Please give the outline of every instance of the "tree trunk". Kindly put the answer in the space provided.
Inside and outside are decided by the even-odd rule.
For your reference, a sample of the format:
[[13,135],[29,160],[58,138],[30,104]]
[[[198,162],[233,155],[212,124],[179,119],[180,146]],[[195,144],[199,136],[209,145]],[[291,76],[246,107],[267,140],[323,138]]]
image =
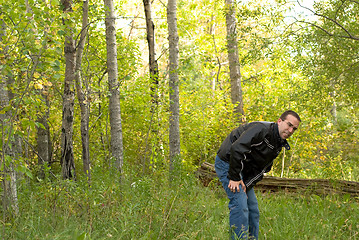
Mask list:
[[[268,176],[264,176],[263,180],[257,183],[256,189],[263,191],[275,191],[283,190],[291,192],[308,192],[321,195],[332,194],[349,194],[358,197],[359,195],[359,182],[347,181],[339,180],[317,179],[295,179],[283,178]],[[215,165],[205,162],[197,170],[196,174],[204,185],[207,186],[213,180],[217,178],[214,166]]]
[[[66,67],[65,70],[64,91],[63,100],[62,132],[62,140],[61,144],[62,154],[61,159],[62,171],[62,175],[63,179],[76,178],[75,172],[75,168],[73,152],[73,129],[74,107],[74,77],[76,61],[75,50],[75,42],[73,38],[73,34],[74,30],[71,25],[71,21],[67,19],[63,19],[64,23],[66,27],[64,50]],[[63,12],[72,12],[71,0],[63,0],[62,2]]]
[[147,38],[149,53],[149,61],[150,81],[150,85],[152,98],[151,111],[152,115],[149,129],[147,134],[146,141],[146,150],[144,155],[142,164],[144,174],[149,164],[147,158],[147,154],[148,144],[147,142],[149,134],[151,130],[155,137],[154,141],[155,147],[155,152],[160,140],[158,136],[158,129],[159,129],[158,125],[151,123],[157,123],[156,115],[158,103],[158,89],[159,77],[158,64],[155,53],[155,34],[153,20],[152,22],[151,1],[149,0],[143,0],[144,8],[146,19],[146,24]]
[[178,57],[179,53],[178,46],[178,38],[179,40],[177,29],[177,5],[176,0],[169,0],[167,6],[168,37],[169,43],[169,84],[170,106],[169,129],[169,136],[170,158],[170,171],[173,171],[175,161],[179,160],[181,151],[180,146],[179,116],[179,96],[178,63]]
[[46,108],[44,112],[40,112],[38,118],[37,117],[37,122],[41,123],[44,127],[37,127],[37,140],[38,162],[39,167],[40,165],[40,170],[39,177],[44,178],[43,166],[49,164],[51,160],[52,151],[51,150],[51,145],[50,132],[48,123],[49,111],[49,103],[46,95],[42,93],[43,100],[44,100],[47,107]]
[[[14,152],[15,145],[12,140],[14,137],[12,133],[12,127],[10,122],[11,118],[11,113],[8,111],[4,113],[5,114],[0,113],[0,122],[2,138],[1,154],[0,165],[0,169],[4,169],[0,173],[0,179],[2,183],[3,189],[2,194],[3,210],[4,218],[8,212],[9,213],[15,215],[19,215],[17,192],[16,173],[14,169],[15,150]],[[0,111],[2,112],[3,108],[9,106],[9,95],[13,95],[11,93],[7,88],[7,83],[6,78],[0,70]],[[6,25],[3,20],[0,19],[0,40],[4,36],[6,36]],[[0,49],[0,53],[2,56],[6,56],[8,47],[3,48],[5,49]]]
[[180,142],[179,119],[179,89],[178,66],[179,50],[178,43],[179,39],[177,30],[176,7],[176,0],[169,0],[167,6],[167,17],[169,37],[168,36],[169,42],[169,96],[170,100],[169,107],[170,105],[169,128],[169,137],[170,159],[170,171],[173,171],[175,161],[180,159]]
[[234,112],[238,121],[241,122],[245,121],[244,117],[243,102],[241,82],[241,77],[239,60],[237,40],[237,32],[236,30],[237,26],[235,12],[235,8],[233,0],[225,0],[226,10],[226,17],[227,39],[227,46],[229,65],[231,84],[231,100],[235,107]]
[[[0,167],[3,168],[1,175],[3,190],[2,194],[4,214],[8,213],[18,215],[19,211],[18,204],[17,194],[16,173],[14,169],[15,151],[15,146],[14,141],[15,137],[12,133],[12,129],[10,121],[12,116],[8,110],[5,114],[0,114],[0,122],[2,137],[2,141],[1,158]],[[3,76],[1,73],[0,86],[0,110],[9,105],[9,101],[8,92],[6,85],[7,85],[5,80],[3,80]]]
[[332,98],[333,103],[332,107],[330,111],[331,114],[335,125],[337,125],[338,121],[337,110],[336,98],[335,85],[333,80],[330,81],[330,86],[332,87],[333,91],[329,92],[329,96]]
[[121,122],[120,99],[119,82],[117,77],[118,73],[117,56],[116,42],[115,15],[113,3],[113,0],[104,0],[106,19],[105,18],[106,32],[107,60],[107,67],[108,77],[110,96],[109,103],[111,135],[111,146],[112,156],[116,167],[121,173],[123,164],[123,150],[122,127]]
[[85,174],[90,182],[91,177],[90,164],[89,141],[89,110],[87,98],[84,92],[88,92],[84,88],[83,90],[81,72],[81,67],[84,47],[88,28],[88,0],[84,1],[83,2],[82,28],[76,54],[75,79],[77,93],[77,97],[79,102],[81,113],[81,129],[82,151],[83,169]]
[[[2,181],[3,190],[2,194],[4,214],[7,212],[11,214],[18,215],[19,212],[17,194],[16,174],[13,162],[15,158],[14,147],[10,147],[9,142],[11,138],[15,138],[9,133],[11,127],[9,126],[9,122],[10,118],[9,113],[4,114],[0,114],[0,118],[2,129],[2,140],[3,144],[1,153],[1,162],[0,166],[2,166],[3,170],[1,175]],[[0,86],[0,109],[1,109],[8,105],[9,101],[5,85],[7,84],[1,81]]]
[[148,44],[149,52],[149,67],[150,71],[151,87],[152,98],[154,103],[157,104],[158,100],[157,98],[158,78],[159,74],[158,69],[158,65],[157,60],[155,54],[155,40],[154,25],[152,20],[151,7],[151,1],[149,0],[143,0],[144,7],[146,19],[147,40]]

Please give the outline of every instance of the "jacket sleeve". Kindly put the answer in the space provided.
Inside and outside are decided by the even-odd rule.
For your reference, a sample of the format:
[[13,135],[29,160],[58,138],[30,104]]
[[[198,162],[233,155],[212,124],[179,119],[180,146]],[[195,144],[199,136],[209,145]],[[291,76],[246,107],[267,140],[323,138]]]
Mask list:
[[230,162],[229,160],[230,165],[228,173],[228,179],[235,181],[240,181],[241,179],[240,173],[243,169],[243,161],[245,160],[250,161],[250,159],[246,159],[246,155],[251,152],[251,146],[259,143],[263,141],[265,134],[265,128],[263,124],[258,123],[252,126],[248,129],[244,131],[236,141],[232,144],[231,149]]

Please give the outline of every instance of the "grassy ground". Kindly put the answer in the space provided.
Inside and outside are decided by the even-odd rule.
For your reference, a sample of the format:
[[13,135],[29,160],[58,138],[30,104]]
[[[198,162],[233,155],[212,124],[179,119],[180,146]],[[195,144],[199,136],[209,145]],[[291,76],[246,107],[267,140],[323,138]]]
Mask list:
[[[95,172],[91,188],[84,182],[62,182],[62,181],[20,184],[19,197],[20,216],[14,217],[4,216],[3,211],[0,228],[0,239],[126,239],[228,239],[228,217],[227,200],[221,189],[214,184],[207,188],[201,187],[193,176],[183,176],[169,184],[166,177],[160,175],[149,178],[137,178],[127,176],[120,186],[113,176]],[[307,194],[269,193],[257,193],[261,214],[260,239],[280,240],[301,239],[319,240],[334,239],[359,239],[359,200],[346,196],[319,196]]]

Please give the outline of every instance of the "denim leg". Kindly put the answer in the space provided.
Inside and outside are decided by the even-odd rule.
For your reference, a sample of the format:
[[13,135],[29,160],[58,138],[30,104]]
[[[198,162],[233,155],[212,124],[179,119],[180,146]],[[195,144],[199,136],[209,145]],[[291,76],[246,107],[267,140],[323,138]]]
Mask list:
[[[249,192],[253,191],[250,195],[251,196],[250,200],[246,193],[241,188],[240,192],[232,193],[228,187],[229,181],[227,177],[228,172],[229,168],[229,163],[222,161],[217,155],[215,162],[215,166],[216,172],[229,199],[229,203],[228,205],[230,213],[229,216],[230,230],[232,234],[232,239],[248,239],[248,232],[257,238],[258,236],[258,229],[259,223],[250,225],[249,223],[256,221],[255,215],[256,217],[257,215],[259,220],[259,210],[258,214],[250,215],[250,210],[255,209],[255,205],[257,201],[253,190],[252,188]],[[257,236],[256,234],[251,232],[252,228],[257,232]],[[252,227],[252,225],[255,226],[257,227]]]
[[229,199],[229,203],[228,205],[230,213],[229,214],[229,220],[231,231],[232,231],[236,234],[231,238],[234,239],[247,239],[249,230],[248,228],[249,224],[249,211],[247,203],[247,196],[240,186],[240,192],[236,192],[236,193],[231,192],[231,194],[227,194]]
[[249,235],[253,238],[258,239],[259,231],[259,220],[260,216],[257,199],[254,191],[252,187],[247,193],[248,198],[247,201],[249,213]]

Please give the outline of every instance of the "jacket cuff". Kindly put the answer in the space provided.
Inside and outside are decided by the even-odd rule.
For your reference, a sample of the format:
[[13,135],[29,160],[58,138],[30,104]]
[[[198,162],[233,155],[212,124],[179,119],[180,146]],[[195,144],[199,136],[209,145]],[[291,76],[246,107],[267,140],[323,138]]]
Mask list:
[[229,180],[236,181],[241,181],[242,179],[240,175],[241,174],[233,174],[235,175],[228,174],[228,176],[227,176]]

